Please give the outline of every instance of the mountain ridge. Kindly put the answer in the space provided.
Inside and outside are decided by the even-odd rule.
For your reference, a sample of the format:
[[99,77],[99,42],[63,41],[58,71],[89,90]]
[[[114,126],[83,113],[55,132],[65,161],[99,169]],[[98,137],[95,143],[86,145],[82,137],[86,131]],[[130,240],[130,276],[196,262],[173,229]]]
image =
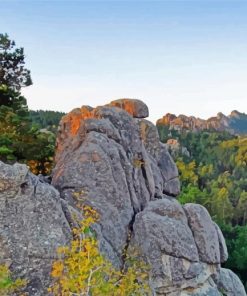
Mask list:
[[247,134],[247,114],[241,112],[234,110],[228,115],[226,115],[219,111],[216,116],[209,117],[208,119],[202,119],[198,117],[192,116],[188,116],[181,114],[177,116],[174,114],[168,113],[161,118],[157,120],[156,125],[159,126],[167,126],[171,129],[180,131],[185,130],[196,132],[204,130],[212,130],[221,132],[226,131],[232,134],[238,135]]

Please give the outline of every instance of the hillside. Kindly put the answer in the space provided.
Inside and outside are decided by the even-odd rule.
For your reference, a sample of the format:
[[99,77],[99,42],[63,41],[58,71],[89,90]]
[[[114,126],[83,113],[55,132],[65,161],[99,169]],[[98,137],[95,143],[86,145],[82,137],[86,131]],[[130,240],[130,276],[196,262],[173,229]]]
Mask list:
[[33,124],[37,125],[38,127],[43,129],[44,128],[49,130],[56,131],[60,121],[63,115],[64,117],[65,113],[56,111],[41,110],[33,111],[35,110],[30,110],[29,113],[30,118]]
[[231,114],[227,116],[222,113],[218,113],[216,117],[211,117],[206,120],[198,118],[191,116],[181,115],[177,116],[173,114],[168,113],[160,119],[157,120],[157,126],[165,127],[169,130],[173,130],[180,131],[186,130],[195,132],[202,131],[214,131],[223,132],[225,131],[236,135],[247,134],[247,114],[238,112],[237,110],[231,112]]

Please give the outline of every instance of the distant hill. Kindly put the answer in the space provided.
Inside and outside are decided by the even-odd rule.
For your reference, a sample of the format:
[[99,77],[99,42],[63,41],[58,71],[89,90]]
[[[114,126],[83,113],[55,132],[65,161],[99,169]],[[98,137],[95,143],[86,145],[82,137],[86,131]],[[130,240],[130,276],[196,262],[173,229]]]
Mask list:
[[29,115],[30,113],[30,117],[33,123],[37,125],[41,128],[52,129],[57,128],[60,121],[63,115],[64,117],[65,113],[62,112],[52,111],[37,110],[37,111],[30,110]]
[[243,135],[247,134],[247,114],[234,110],[231,114],[227,116],[222,113],[218,113],[216,117],[211,117],[206,120],[198,118],[191,116],[181,115],[177,116],[173,114],[168,113],[157,121],[157,127],[161,126],[165,127],[170,130],[175,130],[179,131],[186,130],[192,131],[194,132],[207,130],[212,131],[218,131],[222,132],[225,131],[235,135]]

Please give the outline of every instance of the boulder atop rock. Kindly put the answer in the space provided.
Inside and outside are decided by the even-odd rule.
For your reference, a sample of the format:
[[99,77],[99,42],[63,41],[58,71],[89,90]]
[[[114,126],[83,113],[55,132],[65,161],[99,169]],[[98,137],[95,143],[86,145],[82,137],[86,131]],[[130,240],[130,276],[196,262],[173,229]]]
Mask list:
[[126,111],[130,114],[135,118],[145,118],[149,116],[149,111],[147,105],[140,100],[134,99],[118,99],[120,100],[115,100],[110,103],[110,106],[114,106],[122,109]]

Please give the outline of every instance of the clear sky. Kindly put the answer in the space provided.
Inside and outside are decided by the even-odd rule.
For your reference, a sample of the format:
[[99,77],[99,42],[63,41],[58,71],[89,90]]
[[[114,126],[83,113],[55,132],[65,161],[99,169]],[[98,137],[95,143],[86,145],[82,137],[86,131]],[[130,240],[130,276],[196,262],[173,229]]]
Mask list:
[[195,115],[204,118],[215,114],[220,111],[227,114],[234,109],[247,113],[247,1],[202,0],[186,1],[96,1],[37,1],[33,0],[27,1],[0,0],[0,32],[6,32],[17,44],[25,48],[27,67],[31,69],[34,85],[25,89],[24,93],[28,100],[28,104],[31,109],[46,109],[68,111],[82,105],[100,105],[121,97],[143,99],[149,106],[151,119],[154,120],[169,112],[177,114]]

